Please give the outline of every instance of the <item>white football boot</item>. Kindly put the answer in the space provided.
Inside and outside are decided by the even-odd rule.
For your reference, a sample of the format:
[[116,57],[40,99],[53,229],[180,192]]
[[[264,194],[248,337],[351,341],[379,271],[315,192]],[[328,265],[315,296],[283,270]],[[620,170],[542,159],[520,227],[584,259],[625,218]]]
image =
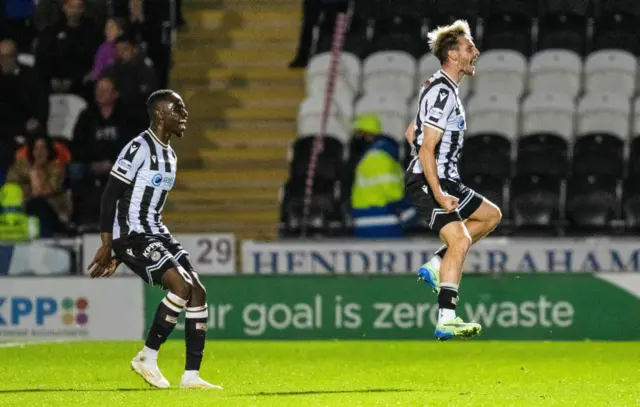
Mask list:
[[198,372],[192,371],[194,372],[185,372],[181,379],[180,388],[185,389],[216,389],[221,390],[224,389],[220,386],[212,384],[204,380],[199,376]]
[[157,360],[152,359],[140,352],[134,358],[131,363],[131,368],[150,385],[157,388],[165,389],[170,387],[170,383],[162,374],[157,365]]

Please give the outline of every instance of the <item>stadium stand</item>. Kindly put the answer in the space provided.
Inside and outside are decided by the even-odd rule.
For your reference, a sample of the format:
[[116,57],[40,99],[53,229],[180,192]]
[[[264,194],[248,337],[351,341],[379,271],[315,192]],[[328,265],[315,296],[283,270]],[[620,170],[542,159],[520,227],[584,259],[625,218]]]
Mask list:
[[[354,19],[361,46],[356,52],[346,44],[341,55],[335,94],[347,93],[355,106],[354,117],[372,112],[380,116],[385,133],[402,141],[404,130],[415,114],[417,92],[422,82],[439,68],[438,60],[416,44],[416,37],[425,46],[427,29],[461,18],[468,18],[482,53],[477,63],[477,75],[473,78],[464,78],[459,95],[465,103],[469,125],[461,167],[464,182],[486,195],[502,208],[505,218],[499,234],[549,234],[553,235],[637,233],[640,213],[638,185],[640,153],[637,88],[639,73],[637,69],[640,41],[634,29],[640,19],[640,3],[624,1],[544,0],[537,2],[515,0],[450,2],[435,0],[406,3],[414,12],[410,17],[404,7],[389,11],[375,2],[355,2]],[[328,47],[319,46],[310,61],[306,79],[307,95],[325,91],[327,74],[318,77],[318,66],[328,67],[331,56]],[[409,153],[409,146],[404,143],[405,162]],[[424,227],[413,231],[424,235]],[[349,141],[344,141],[348,157]]]

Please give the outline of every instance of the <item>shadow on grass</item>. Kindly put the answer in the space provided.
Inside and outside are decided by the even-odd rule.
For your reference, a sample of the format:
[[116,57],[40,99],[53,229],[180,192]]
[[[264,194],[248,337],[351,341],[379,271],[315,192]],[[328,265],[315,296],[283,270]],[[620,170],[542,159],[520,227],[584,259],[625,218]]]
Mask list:
[[262,392],[246,394],[236,395],[236,397],[258,397],[262,396],[266,397],[271,396],[288,396],[311,395],[334,394],[355,394],[378,393],[390,393],[413,392],[417,390],[413,389],[398,389],[390,388],[388,389],[370,389],[348,390],[319,390],[280,392]]
[[[229,395],[232,397],[259,397],[282,396],[320,395],[325,394],[356,394],[379,393],[392,393],[413,392],[417,390],[413,389],[397,389],[392,388],[388,389],[370,389],[348,390],[320,390],[272,392],[264,392],[241,394]],[[62,388],[43,389],[33,388],[31,389],[0,389],[0,395],[7,394],[45,393],[54,393],[58,392],[62,393],[83,392],[137,392],[160,391],[164,389],[150,388],[124,388],[102,389]],[[224,393],[217,393],[223,396]]]

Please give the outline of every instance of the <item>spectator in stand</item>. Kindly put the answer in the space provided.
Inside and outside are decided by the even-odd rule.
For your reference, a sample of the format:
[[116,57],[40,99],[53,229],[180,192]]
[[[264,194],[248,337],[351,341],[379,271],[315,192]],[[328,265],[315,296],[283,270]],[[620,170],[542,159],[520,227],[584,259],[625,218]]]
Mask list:
[[45,135],[39,135],[29,139],[27,146],[27,158],[16,159],[7,176],[7,183],[15,183],[21,186],[24,193],[25,204],[27,214],[38,217],[40,221],[40,237],[51,237],[58,234],[68,234],[70,228],[69,221],[71,214],[71,202],[69,192],[63,188],[64,170],[62,162],[58,160],[52,139]]
[[91,103],[80,115],[74,130],[74,136],[71,144],[74,161],[85,168],[84,175],[78,182],[78,188],[74,188],[74,201],[81,201],[83,205],[76,210],[75,218],[79,224],[86,224],[97,223],[99,219],[101,194],[108,179],[109,173],[119,153],[130,140],[145,128],[146,123],[131,117],[129,109],[120,101],[113,80],[108,77],[103,77],[96,82],[95,97],[95,103]]
[[[168,87],[172,50],[172,29],[176,24],[173,20],[172,1],[168,0],[153,0],[153,2],[141,0],[113,0],[114,15],[126,18],[131,23],[131,34],[140,47],[139,54],[144,54],[150,58],[153,63],[159,88],[164,88]],[[175,4],[178,10],[176,14],[177,24],[179,26],[181,21],[180,4]]]
[[15,43],[10,39],[0,41],[0,124],[0,169],[6,169],[11,165],[20,137],[33,135],[46,129],[49,107],[48,95],[41,85],[33,68],[22,65],[17,60],[17,51]]
[[[29,52],[36,34],[34,18],[36,4],[33,0],[4,0],[4,7],[0,11],[0,38],[11,38],[16,42],[18,49],[22,52]],[[0,1],[0,5],[2,5],[3,1]]]
[[86,98],[90,93],[83,81],[92,68],[94,57],[101,41],[101,36],[95,22],[85,16],[85,0],[64,0],[63,7],[64,17],[58,22],[52,26],[47,28],[39,35],[36,50],[36,65],[44,81],[53,93],[73,93]]
[[338,13],[346,12],[348,7],[348,0],[303,0],[303,11],[302,9],[303,19],[299,43],[296,55],[289,65],[290,68],[302,68],[307,66],[310,56],[313,39],[313,31],[314,27],[319,21],[321,17],[325,21],[335,20]]
[[85,78],[85,83],[90,81],[94,82],[98,80],[103,73],[104,69],[114,64],[116,59],[116,46],[115,42],[118,37],[124,33],[125,21],[119,18],[109,18],[105,25],[105,41],[99,47],[94,59],[93,69]]
[[137,46],[134,39],[131,35],[122,35],[116,39],[116,48],[117,52],[116,63],[104,70],[104,75],[114,79],[120,98],[128,103],[130,107],[134,111],[138,112],[141,106],[145,105],[147,97],[157,88],[156,74],[150,59],[138,54]]

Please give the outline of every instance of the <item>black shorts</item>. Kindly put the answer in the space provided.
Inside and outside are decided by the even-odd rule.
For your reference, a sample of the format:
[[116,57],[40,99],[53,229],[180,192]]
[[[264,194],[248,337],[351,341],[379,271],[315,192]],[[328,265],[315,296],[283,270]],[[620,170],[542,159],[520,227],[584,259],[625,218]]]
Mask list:
[[[169,234],[148,234],[132,233],[114,240],[112,246],[115,256],[148,284],[162,286],[162,277],[170,268],[183,269],[191,275],[195,274],[195,270],[189,258],[188,252]],[[192,281],[192,275],[184,276],[186,281]]]
[[439,232],[443,227],[449,223],[468,219],[481,205],[484,197],[466,186],[458,180],[440,179],[440,185],[443,191],[448,194],[457,197],[459,201],[459,206],[457,210],[447,214],[436,201],[429,187],[423,174],[415,174],[408,171],[405,174],[405,190],[407,197],[412,203],[421,219],[427,224],[430,229]]

